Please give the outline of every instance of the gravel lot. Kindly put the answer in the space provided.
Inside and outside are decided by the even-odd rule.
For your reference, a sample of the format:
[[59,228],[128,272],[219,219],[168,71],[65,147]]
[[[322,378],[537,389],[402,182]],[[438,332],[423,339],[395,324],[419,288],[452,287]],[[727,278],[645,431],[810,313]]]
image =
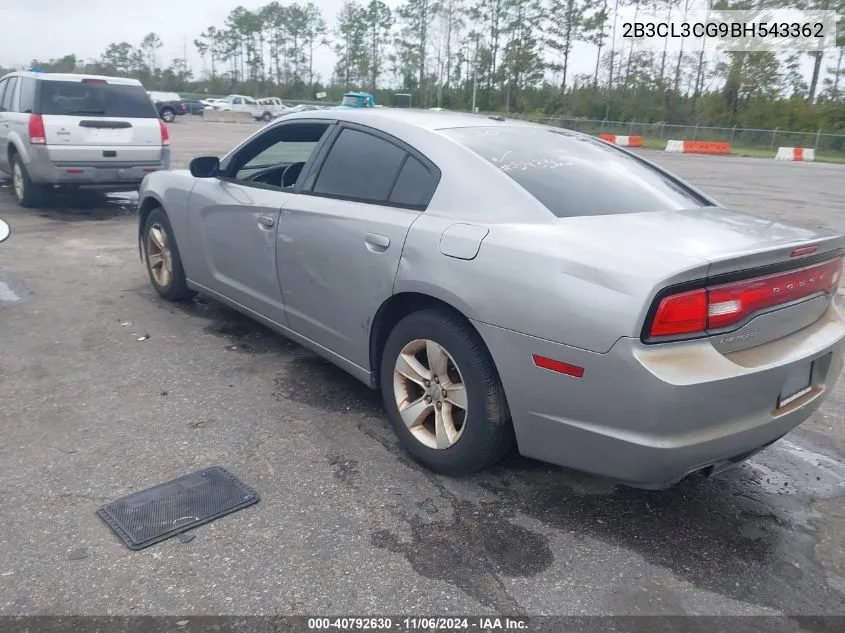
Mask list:
[[[582,614],[845,614],[845,380],[809,422],[741,467],[710,480],[693,479],[662,493],[616,488],[604,480],[513,456],[490,472],[463,479],[439,478],[406,459],[382,413],[377,395],[308,351],[203,298],[180,308],[157,298],[138,257],[135,208],[127,198],[57,199],[54,207],[34,212],[18,209],[6,183],[0,183],[0,216],[12,225],[12,238],[0,246],[0,496],[5,504],[0,545],[0,615],[21,614]],[[725,203],[770,217],[845,230],[842,187],[845,166],[646,153]],[[197,529],[189,543],[175,538],[138,552],[129,551],[94,512],[102,503],[209,465],[225,466],[261,492],[261,503]],[[180,121],[170,126],[176,167],[202,153],[222,154],[258,125]]]

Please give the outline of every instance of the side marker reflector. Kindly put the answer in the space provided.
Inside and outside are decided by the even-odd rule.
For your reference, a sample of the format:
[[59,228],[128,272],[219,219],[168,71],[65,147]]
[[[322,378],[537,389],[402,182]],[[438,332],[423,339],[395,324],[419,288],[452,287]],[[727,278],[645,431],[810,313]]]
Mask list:
[[584,374],[584,368],[534,354],[532,356],[535,366],[571,376],[581,378]]

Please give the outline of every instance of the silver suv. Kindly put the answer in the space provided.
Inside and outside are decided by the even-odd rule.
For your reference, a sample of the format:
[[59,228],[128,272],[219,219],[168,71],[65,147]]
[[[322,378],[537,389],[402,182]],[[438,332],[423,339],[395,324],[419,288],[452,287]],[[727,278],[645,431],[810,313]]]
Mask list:
[[133,79],[89,75],[16,72],[0,77],[0,170],[11,175],[15,194],[20,204],[25,207],[37,206],[47,190],[57,185],[64,187],[94,187],[112,191],[137,189],[147,173],[169,169],[170,159],[169,137],[166,125],[159,118],[154,105],[140,82]]

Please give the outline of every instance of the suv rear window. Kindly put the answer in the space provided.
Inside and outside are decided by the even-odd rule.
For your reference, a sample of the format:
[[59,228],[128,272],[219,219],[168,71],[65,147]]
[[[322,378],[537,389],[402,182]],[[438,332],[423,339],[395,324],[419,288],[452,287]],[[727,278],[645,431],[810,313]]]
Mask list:
[[55,81],[45,80],[40,82],[39,114],[48,115],[62,115],[96,117],[143,118],[157,118],[157,112],[149,96],[142,86],[136,85],[97,83],[87,83],[80,81]]
[[497,167],[520,185],[558,217],[568,217],[676,210],[710,205],[697,194],[643,162],[595,139],[559,130],[541,127],[483,127],[443,129],[440,132],[464,145]]

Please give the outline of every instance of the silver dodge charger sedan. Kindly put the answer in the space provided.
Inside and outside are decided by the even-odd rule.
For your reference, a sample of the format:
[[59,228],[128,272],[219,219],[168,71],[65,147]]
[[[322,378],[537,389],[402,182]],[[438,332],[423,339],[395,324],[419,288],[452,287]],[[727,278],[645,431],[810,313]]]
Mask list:
[[476,471],[495,463],[515,444],[524,456],[604,475],[633,486],[661,489],[696,471],[711,475],[742,461],[786,434],[818,408],[842,370],[845,321],[837,296],[845,239],[838,234],[780,223],[728,209],[637,154],[571,131],[495,117],[432,111],[339,109],[295,113],[256,132],[224,157],[197,157],[186,171],[157,172],[146,176],[140,191],[139,244],[153,286],[166,300],[183,300],[201,291],[308,347],[382,393],[387,413],[406,451],[437,473],[458,474]]

